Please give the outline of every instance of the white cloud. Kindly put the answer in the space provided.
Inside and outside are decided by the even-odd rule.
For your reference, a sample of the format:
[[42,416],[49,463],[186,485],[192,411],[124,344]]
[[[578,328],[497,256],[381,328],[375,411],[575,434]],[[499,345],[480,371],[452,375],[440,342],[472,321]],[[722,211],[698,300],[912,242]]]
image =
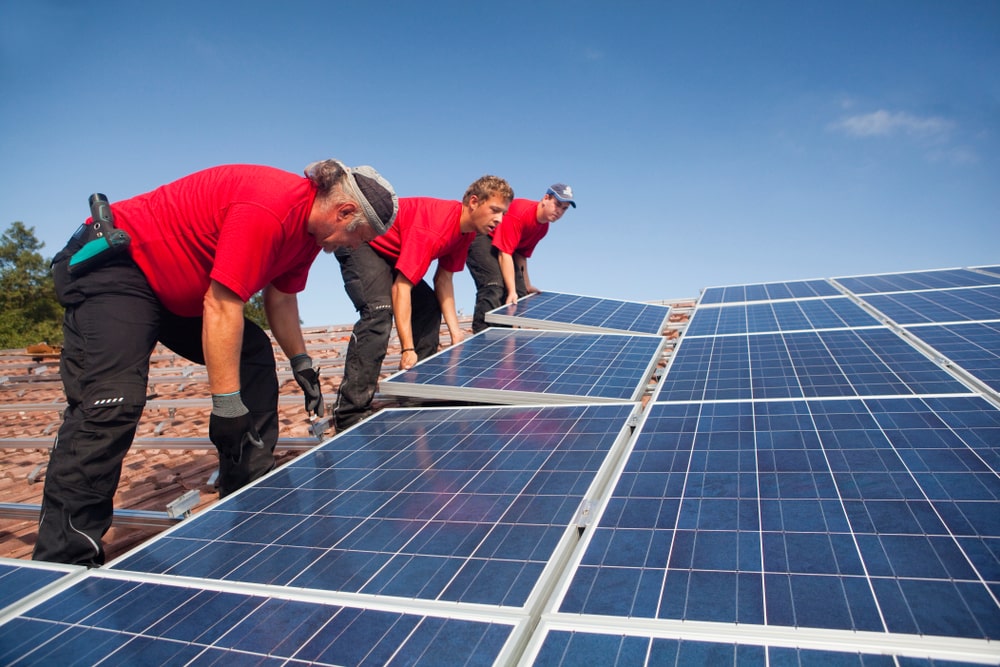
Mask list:
[[846,117],[830,125],[831,129],[842,132],[850,136],[861,137],[889,136],[899,133],[926,138],[939,137],[948,134],[953,126],[952,122],[939,117],[921,117],[903,112],[890,112],[883,109],[874,112]]

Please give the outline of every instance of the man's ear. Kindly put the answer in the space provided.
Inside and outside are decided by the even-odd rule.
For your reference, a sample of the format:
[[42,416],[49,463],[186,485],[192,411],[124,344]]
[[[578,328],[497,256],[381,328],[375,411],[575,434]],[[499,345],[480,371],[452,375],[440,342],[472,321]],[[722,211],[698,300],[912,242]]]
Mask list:
[[345,202],[338,205],[337,215],[338,219],[353,219],[356,215],[358,211],[358,205],[352,202]]

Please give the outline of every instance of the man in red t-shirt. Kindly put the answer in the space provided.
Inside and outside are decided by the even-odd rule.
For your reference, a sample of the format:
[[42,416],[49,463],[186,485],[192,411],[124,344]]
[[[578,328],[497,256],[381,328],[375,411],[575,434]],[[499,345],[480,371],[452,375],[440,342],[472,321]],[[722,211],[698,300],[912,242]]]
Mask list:
[[[346,291],[359,314],[348,348],[343,376],[334,413],[334,424],[339,431],[349,427],[369,414],[394,319],[402,351],[400,369],[408,369],[420,360],[438,351],[442,313],[453,345],[463,340],[454,299],[453,273],[463,270],[469,246],[477,234],[487,234],[499,223],[513,198],[513,191],[505,180],[494,176],[484,176],[469,186],[461,202],[420,197],[400,199],[398,220],[388,233],[353,250],[337,250]],[[423,279],[433,259],[438,261],[433,290]]]
[[90,219],[52,261],[57,297],[66,310],[60,371],[68,403],[47,469],[34,559],[97,566],[106,558],[100,541],[112,522],[113,500],[124,459],[145,405],[150,356],[158,341],[184,357],[206,366],[213,405],[209,424],[210,438],[219,453],[219,492],[222,497],[273,469],[277,434],[278,383],[272,345],[266,332],[243,316],[245,302],[261,289],[271,332],[291,362],[294,376],[306,395],[306,411],[321,417],[324,407],[318,374],[307,353],[299,321],[297,293],[304,289],[310,265],[321,250],[355,247],[383,233],[392,225],[398,206],[391,185],[369,166],[352,169],[333,159],[307,166],[305,177],[261,165],[225,165],[197,172],[145,194],[109,205],[115,228],[130,238],[123,252],[90,253],[107,221],[98,206],[96,223]]
[[548,233],[550,224],[560,219],[570,206],[576,207],[572,190],[568,185],[558,183],[551,186],[540,201],[517,199],[513,201],[501,224],[491,234],[478,236],[470,247],[467,262],[477,288],[477,294],[472,329],[475,334],[489,326],[485,321],[485,314],[503,305],[517,303],[518,298],[541,291],[532,285],[527,270],[527,260],[532,254],[538,242]]

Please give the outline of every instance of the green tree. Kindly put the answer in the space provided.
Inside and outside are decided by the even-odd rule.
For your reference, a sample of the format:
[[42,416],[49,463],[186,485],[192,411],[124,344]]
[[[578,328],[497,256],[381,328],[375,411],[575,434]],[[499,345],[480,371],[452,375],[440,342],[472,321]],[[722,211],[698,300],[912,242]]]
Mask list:
[[244,312],[244,316],[251,321],[257,324],[264,330],[269,330],[269,326],[264,309],[263,292],[258,292],[251,297],[249,301],[245,304]]
[[35,236],[33,227],[27,227],[20,221],[12,223],[0,239],[0,348],[14,348],[44,342],[54,345],[60,344],[62,340],[61,322],[63,311],[55,296],[53,281],[49,269],[50,259],[45,259],[39,251],[45,246]]

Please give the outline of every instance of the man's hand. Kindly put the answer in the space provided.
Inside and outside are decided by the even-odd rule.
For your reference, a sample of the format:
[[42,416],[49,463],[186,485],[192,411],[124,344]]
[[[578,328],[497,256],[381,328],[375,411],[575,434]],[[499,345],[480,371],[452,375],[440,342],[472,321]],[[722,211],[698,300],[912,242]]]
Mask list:
[[313,414],[317,417],[323,417],[325,409],[324,399],[319,379],[319,370],[314,367],[311,359],[305,352],[294,356],[291,361],[294,378],[302,389],[305,396],[305,409],[307,413]]
[[402,370],[407,370],[413,367],[417,363],[418,359],[417,353],[411,348],[406,348],[401,354],[399,369]]
[[252,418],[249,412],[237,417],[225,417],[218,415],[213,412],[210,417],[210,439],[219,451],[220,456],[225,456],[235,463],[240,463],[244,449],[248,443],[257,448],[263,448],[263,441],[255,429]]
[[264,448],[263,440],[256,431],[251,414],[241,400],[240,391],[223,394],[216,394],[212,396],[213,407],[210,419],[209,438],[218,450],[221,457],[227,457],[235,463],[240,463],[244,448],[248,443],[259,448]]

